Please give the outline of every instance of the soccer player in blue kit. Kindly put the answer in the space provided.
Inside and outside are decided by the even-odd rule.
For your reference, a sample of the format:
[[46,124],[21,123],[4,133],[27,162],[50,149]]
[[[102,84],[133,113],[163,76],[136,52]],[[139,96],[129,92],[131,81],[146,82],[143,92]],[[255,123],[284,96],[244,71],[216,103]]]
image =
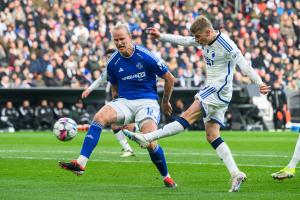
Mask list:
[[[124,125],[133,122],[137,123],[141,132],[145,134],[156,130],[160,119],[160,108],[157,102],[158,97],[156,83],[157,75],[165,80],[164,91],[161,107],[164,113],[170,115],[173,110],[169,101],[172,93],[174,82],[174,78],[163,61],[157,58],[145,48],[133,43],[129,29],[126,24],[117,24],[112,31],[112,37],[117,50],[108,61],[107,66],[107,72],[108,80],[112,85],[112,90],[113,96],[117,98],[105,105],[96,113],[89,129],[86,135],[79,157],[71,162],[59,162],[59,165],[63,168],[71,171],[78,175],[84,174],[86,164],[91,154],[99,141],[102,129],[106,126],[112,124],[119,124]],[[154,140],[147,148],[151,159],[162,176],[165,186],[173,188],[176,187],[176,184],[169,174],[163,150]]]

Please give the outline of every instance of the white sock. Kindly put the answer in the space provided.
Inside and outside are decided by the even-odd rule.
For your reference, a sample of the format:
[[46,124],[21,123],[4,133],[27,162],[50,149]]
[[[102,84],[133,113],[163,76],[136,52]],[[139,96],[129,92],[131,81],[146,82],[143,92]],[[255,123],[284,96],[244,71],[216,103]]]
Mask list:
[[300,159],[300,135],[299,135],[295,148],[292,158],[289,163],[287,167],[290,168],[296,168],[296,166],[298,163]]
[[168,137],[174,135],[175,135],[184,130],[184,128],[178,121],[174,121],[164,126],[156,131],[150,133],[144,134],[145,139],[150,142],[151,142],[160,138]]
[[163,180],[164,179],[168,177],[171,178],[170,174],[169,173],[165,176],[163,176]]
[[222,142],[216,149],[216,151],[218,155],[223,161],[228,170],[231,175],[237,172],[239,172],[239,170],[234,160],[230,150],[226,143],[224,142]]
[[77,160],[77,163],[83,167],[85,167],[88,161],[88,158],[82,155],[80,155]]
[[128,142],[125,135],[124,135],[122,131],[118,131],[120,132],[115,133],[115,135],[122,147],[125,151],[133,151]]

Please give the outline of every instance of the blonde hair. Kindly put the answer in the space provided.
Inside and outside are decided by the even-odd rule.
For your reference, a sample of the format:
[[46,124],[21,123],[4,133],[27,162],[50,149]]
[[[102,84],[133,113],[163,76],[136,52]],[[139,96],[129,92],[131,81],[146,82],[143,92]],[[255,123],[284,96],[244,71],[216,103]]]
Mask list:
[[190,28],[190,30],[192,34],[196,34],[198,31],[202,31],[208,28],[213,29],[212,23],[211,23],[209,19],[202,15],[198,17],[193,23]]
[[123,23],[119,22],[113,27],[112,32],[118,29],[122,29],[122,28],[126,30],[128,34],[128,35],[132,35],[131,34],[129,27],[127,23]]

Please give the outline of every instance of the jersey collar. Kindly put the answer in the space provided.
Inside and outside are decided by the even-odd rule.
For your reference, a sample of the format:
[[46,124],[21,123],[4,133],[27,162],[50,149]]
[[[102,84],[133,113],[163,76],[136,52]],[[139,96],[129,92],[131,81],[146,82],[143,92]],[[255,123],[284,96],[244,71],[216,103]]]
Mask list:
[[208,44],[210,46],[216,41],[221,34],[220,30],[219,32],[215,39]]

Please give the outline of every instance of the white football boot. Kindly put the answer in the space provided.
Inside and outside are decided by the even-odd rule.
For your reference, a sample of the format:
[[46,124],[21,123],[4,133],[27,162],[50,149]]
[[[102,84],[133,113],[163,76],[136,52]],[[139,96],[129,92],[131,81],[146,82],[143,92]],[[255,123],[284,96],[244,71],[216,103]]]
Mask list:
[[121,130],[123,131],[124,135],[128,137],[131,140],[137,143],[143,148],[145,148],[149,146],[150,142],[146,140],[146,139],[143,134],[137,133],[132,132],[126,129]]
[[232,185],[230,190],[228,191],[231,192],[238,192],[242,183],[247,179],[246,174],[242,172],[237,172],[231,175],[231,181]]

